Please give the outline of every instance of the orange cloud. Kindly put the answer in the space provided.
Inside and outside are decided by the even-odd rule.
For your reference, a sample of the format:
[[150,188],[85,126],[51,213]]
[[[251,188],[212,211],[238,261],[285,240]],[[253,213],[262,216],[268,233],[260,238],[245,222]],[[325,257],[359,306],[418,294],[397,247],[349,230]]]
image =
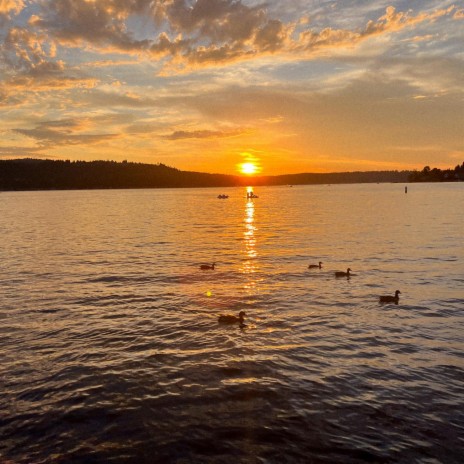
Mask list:
[[127,52],[136,52],[149,47],[149,40],[136,40],[127,32],[125,21],[132,14],[145,14],[150,8],[150,2],[145,0],[124,2],[115,0],[101,0],[93,2],[82,0],[49,0],[42,3],[41,13],[34,18],[34,26],[46,30],[60,43],[70,45],[79,45],[86,43],[96,48],[110,46],[114,51]]
[[45,33],[32,31],[25,28],[13,27],[8,30],[3,42],[0,46],[0,57],[4,59],[0,67],[3,71],[4,79],[1,87],[4,96],[13,92],[34,90],[39,91],[45,91],[53,89],[61,89],[91,87],[96,85],[97,79],[86,76],[79,72],[69,70],[63,61],[56,59],[56,45],[54,41],[49,39]]
[[367,36],[385,33],[396,32],[408,27],[410,27],[426,21],[434,21],[443,16],[448,15],[455,10],[455,6],[452,6],[446,9],[440,9],[430,13],[420,13],[415,16],[410,16],[408,12],[397,12],[393,5],[386,8],[386,13],[376,22],[370,21],[367,25],[364,32],[363,31],[362,36]]
[[369,21],[363,30],[359,31],[355,31],[339,29],[326,28],[319,32],[308,30],[302,32],[299,37],[299,46],[294,47],[297,49],[301,46],[307,50],[312,50],[322,47],[331,47],[335,48],[353,46],[372,37],[380,35],[394,33],[427,21],[434,21],[439,18],[451,14],[455,9],[454,5],[446,9],[442,9],[429,13],[421,13],[415,16],[411,16],[408,12],[397,12],[393,6],[388,6],[386,10],[385,14],[376,21]]
[[217,131],[209,130],[204,130],[186,131],[182,130],[180,131],[176,131],[169,135],[164,137],[169,140],[190,139],[188,138],[197,139],[225,138],[240,136],[241,135],[250,133],[250,131],[240,130]]
[[55,53],[55,47],[53,43],[48,41],[45,34],[33,32],[25,28],[13,27],[8,32],[0,49],[0,52],[4,59],[4,64],[13,70],[22,72],[26,71],[32,73],[52,72],[63,69],[63,62],[59,61],[51,61]]
[[[312,29],[306,17],[288,24],[271,17],[264,6],[248,6],[237,0],[198,0],[192,3],[181,0],[160,1],[144,0],[133,0],[125,2],[118,0],[101,0],[92,2],[84,0],[46,0],[41,2],[39,11],[30,18],[29,25],[38,31],[26,38],[26,32],[15,29],[10,31],[10,49],[17,43],[15,50],[16,59],[30,66],[40,67],[44,52],[45,37],[51,36],[48,58],[55,43],[74,46],[86,46],[100,53],[114,52],[137,55],[145,55],[157,59],[167,57],[165,69],[194,68],[229,64],[271,54],[300,57],[302,52],[309,59],[321,48],[352,47],[371,37],[397,32],[427,21],[434,21],[446,15],[460,16],[462,12],[455,7],[420,13],[415,16],[408,12],[397,11],[394,6],[388,6],[384,14],[374,21],[370,21],[361,29],[340,29],[329,27],[318,30]],[[128,19],[143,18],[149,21],[158,33],[136,38],[128,28]]]
[[[259,14],[260,22],[256,21],[254,29],[243,35],[246,40],[233,40],[232,36],[225,42],[213,41],[208,45],[194,45],[193,39],[171,42],[166,33],[162,37],[164,55],[171,55],[172,61],[164,67],[164,72],[168,74],[172,71],[177,72],[194,68],[231,64],[240,61],[253,59],[271,54],[281,54],[288,58],[301,59],[304,52],[306,58],[314,57],[319,49],[328,48],[336,49],[356,46],[367,39],[377,36],[394,33],[427,21],[432,22],[444,16],[452,14],[455,10],[454,5],[446,9],[441,9],[428,13],[423,13],[413,16],[408,12],[398,12],[393,6],[389,6],[377,21],[369,21],[363,29],[359,30],[337,29],[328,27],[319,31],[308,28],[300,32],[295,39],[293,35],[297,24],[284,24],[277,20],[269,19],[265,16]],[[189,29],[193,27],[192,22],[187,22]],[[306,21],[297,25],[308,25]]]
[[51,149],[56,146],[86,144],[86,145],[98,143],[105,140],[117,138],[118,134],[96,134],[82,133],[89,125],[90,121],[87,119],[65,119],[67,120],[49,121],[41,122],[32,129],[15,128],[13,132],[29,137],[38,141],[39,147]]
[[0,0],[0,16],[3,15],[7,17],[9,16],[9,13],[18,14],[24,7],[24,0]]

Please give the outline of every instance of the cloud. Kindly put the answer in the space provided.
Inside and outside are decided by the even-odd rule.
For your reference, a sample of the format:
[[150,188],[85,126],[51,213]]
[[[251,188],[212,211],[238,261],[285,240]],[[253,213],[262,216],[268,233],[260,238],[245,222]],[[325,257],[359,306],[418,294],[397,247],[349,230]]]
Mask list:
[[[264,9],[259,7],[249,8],[238,2],[214,0],[204,0],[195,5],[220,3],[222,8],[213,9],[217,13],[211,20],[211,13],[207,16],[211,21],[207,27],[203,24],[204,17],[199,13],[195,15],[195,7],[184,12],[185,2],[179,0],[170,5],[176,5],[175,13],[180,16],[169,15],[169,8],[166,14],[177,34],[197,32],[197,38],[171,40],[166,33],[158,39],[158,47],[151,47],[172,57],[171,63],[166,66],[167,71],[179,71],[183,67],[187,69],[203,66],[223,65],[274,54],[281,55],[289,59],[309,59],[319,56],[320,51],[327,50],[352,49],[368,39],[399,32],[426,22],[433,22],[443,17],[453,15],[456,9],[454,6],[414,15],[409,11],[405,12],[398,11],[392,6],[387,7],[384,14],[377,19],[369,21],[359,29],[348,29],[328,27],[321,29],[313,29],[309,20],[286,23],[268,17]],[[233,13],[224,14],[228,9],[233,12],[236,10],[241,12],[243,24],[247,26],[238,29],[236,33],[229,32],[228,24],[234,23],[235,18]],[[220,33],[216,31],[215,22],[224,26]]]
[[[222,65],[256,57],[262,54],[274,53],[283,49],[285,43],[289,38],[293,26],[287,26],[277,19],[270,18],[266,12],[264,5],[260,5],[253,7],[246,6],[241,1],[227,0],[199,0],[191,5],[183,0],[174,0],[158,11],[171,33],[176,35],[176,39],[172,39],[165,33],[161,34],[149,50],[172,58],[172,64],[195,68],[201,66]],[[178,66],[172,68],[178,70]]]
[[277,20],[269,20],[266,25],[257,31],[255,35],[254,42],[258,49],[264,51],[268,51],[273,52],[283,47],[285,40],[289,37],[289,32],[282,23],[281,21]]
[[55,75],[37,75],[33,76],[27,75],[20,75],[7,80],[4,85],[4,89],[8,89],[9,92],[15,91],[29,91],[32,89],[36,92],[44,92],[54,90],[63,90],[77,88],[92,88],[96,86],[99,81],[97,79],[88,77],[68,76],[63,73],[59,73]]
[[0,157],[10,158],[13,157],[21,157],[21,158],[34,156],[40,154],[40,158],[46,157],[44,158],[48,157],[42,153],[43,148],[20,147],[22,146],[0,146]]
[[3,59],[3,63],[2,67],[18,72],[29,73],[30,75],[49,74],[65,69],[63,61],[54,61],[55,51],[54,44],[48,42],[44,34],[33,32],[25,28],[15,27],[9,29],[0,47],[0,53]]
[[175,56],[179,55],[185,50],[189,47],[192,42],[189,40],[185,40],[181,38],[177,38],[172,41],[167,34],[163,31],[158,37],[157,41],[150,46],[149,50],[151,54],[155,56],[157,55],[164,56],[168,55]]
[[420,13],[415,16],[411,15],[410,12],[398,12],[392,5],[385,9],[385,14],[376,20],[370,20],[363,29],[359,30],[334,29],[329,27],[317,32],[310,29],[305,30],[300,33],[298,42],[297,49],[301,47],[310,51],[319,48],[326,48],[353,47],[361,42],[376,36],[384,35],[398,32],[402,30],[419,24],[425,22],[432,22],[444,16],[452,14],[456,10],[454,6],[444,9],[435,10],[429,13]]
[[[241,0],[101,0],[97,1],[79,0],[43,0],[29,21],[29,26],[34,32],[12,28],[6,41],[9,53],[15,55],[16,63],[10,56],[9,65],[22,66],[27,69],[39,73],[59,71],[63,64],[58,60],[52,60],[53,52],[57,45],[87,48],[102,53],[114,52],[149,57],[156,60],[165,59],[165,69],[173,71],[228,64],[273,54],[277,54],[298,59],[315,57],[321,49],[351,48],[372,37],[398,32],[425,22],[435,21],[444,16],[460,17],[460,11],[455,6],[414,14],[409,11],[398,11],[390,5],[381,16],[355,28],[328,27],[320,28],[312,26],[306,15],[285,22],[273,16],[266,4],[245,5]],[[137,33],[136,25],[142,22],[147,25],[143,33]],[[49,51],[45,50],[44,43],[49,43]]]
[[120,93],[104,91],[96,89],[81,95],[81,100],[96,105],[106,107],[151,108],[149,107],[154,107],[160,104],[159,100],[129,92]]
[[169,25],[172,30],[178,33],[196,33],[202,40],[207,38],[216,43],[220,42],[241,43],[252,38],[256,30],[268,21],[263,7],[248,7],[240,1],[232,0],[199,0],[193,3],[182,0],[174,0],[170,2],[158,2],[160,6],[158,12]]
[[90,127],[90,120],[83,118],[81,119],[67,119],[52,121],[45,121],[38,124],[33,129],[14,128],[13,132],[20,134],[38,141],[40,148],[46,148],[50,149],[57,146],[67,145],[92,144],[111,139],[117,138],[118,134],[98,134],[80,133]]
[[429,97],[448,94],[458,94],[463,92],[464,72],[464,67],[459,59],[451,57],[426,57],[422,56],[414,59],[402,58],[384,58],[381,63],[378,62],[373,64],[373,68],[377,68],[377,76],[385,83],[397,82],[406,83],[409,87],[410,93],[416,95],[419,91]]
[[0,0],[0,19],[10,19],[10,14],[19,14],[24,7],[24,0]]
[[34,21],[34,26],[48,31],[57,40],[62,44],[74,45],[78,46],[87,43],[92,46],[104,46],[111,45],[114,50],[126,52],[137,51],[147,47],[149,42],[145,40],[135,40],[126,27],[125,21],[132,14],[144,14],[152,2],[144,0],[101,0],[97,1],[75,0],[49,0],[41,3],[41,11]]
[[56,59],[56,44],[43,33],[38,33],[25,28],[12,27],[7,32],[2,43],[0,43],[0,69],[3,73],[3,92],[8,93],[12,91],[25,90],[47,91],[45,90],[79,87],[93,87],[98,79],[87,77],[80,72],[69,70],[63,61]]
[[14,92],[7,88],[7,86],[3,84],[0,84],[0,107],[12,107],[21,104],[24,100],[24,98],[20,98],[17,94],[17,92]]
[[171,134],[164,137],[169,140],[190,139],[204,139],[221,138],[225,138],[234,137],[249,133],[251,131],[240,130],[218,131],[209,130],[205,130],[187,131],[182,130],[180,131],[176,131]]
[[370,21],[361,36],[367,36],[385,33],[386,32],[396,32],[408,27],[427,21],[432,22],[443,16],[452,14],[456,7],[453,5],[448,8],[435,10],[429,13],[425,12],[412,16],[407,12],[397,12],[394,6],[387,7],[384,15],[376,22]]

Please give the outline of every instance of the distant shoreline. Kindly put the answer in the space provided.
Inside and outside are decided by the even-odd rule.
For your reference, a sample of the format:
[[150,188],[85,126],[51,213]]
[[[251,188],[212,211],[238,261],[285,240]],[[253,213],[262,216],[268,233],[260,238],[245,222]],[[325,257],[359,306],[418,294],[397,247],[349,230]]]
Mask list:
[[432,182],[458,182],[464,180],[464,164],[448,170],[431,169],[427,166],[421,171],[369,171],[318,173],[307,173],[249,177],[188,171],[184,171],[161,164],[147,164],[130,162],[49,160],[25,158],[27,159],[0,160],[0,191],[28,191],[73,190],[169,188],[215,188],[257,186],[347,184],[379,183]]
[[119,189],[166,188],[237,187],[251,185],[255,186],[296,185],[308,185],[407,182],[410,171],[378,171],[288,174],[284,175],[248,177],[187,171],[183,171],[161,164],[147,164],[127,162],[101,161],[83,161],[27,159],[16,159],[14,160],[0,160],[0,191],[7,191]]

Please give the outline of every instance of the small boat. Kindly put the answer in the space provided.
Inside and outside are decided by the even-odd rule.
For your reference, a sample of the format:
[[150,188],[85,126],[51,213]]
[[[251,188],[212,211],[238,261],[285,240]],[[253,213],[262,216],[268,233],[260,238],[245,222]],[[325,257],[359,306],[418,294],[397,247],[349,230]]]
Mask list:
[[221,194],[216,198],[221,199],[225,199],[229,198],[229,196],[225,194]]

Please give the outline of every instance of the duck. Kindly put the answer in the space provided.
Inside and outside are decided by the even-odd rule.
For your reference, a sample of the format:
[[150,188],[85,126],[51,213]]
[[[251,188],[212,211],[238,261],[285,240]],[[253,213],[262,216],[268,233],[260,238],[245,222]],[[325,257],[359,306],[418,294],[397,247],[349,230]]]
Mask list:
[[324,263],[320,262],[319,261],[318,265],[314,264],[310,264],[308,267],[308,269],[315,269],[317,268],[322,269],[322,264]]
[[200,269],[203,270],[214,270],[215,266],[215,263],[211,263],[213,264],[211,265],[206,264],[200,265]]
[[244,311],[240,311],[238,317],[234,315],[220,315],[217,322],[222,323],[230,324],[239,323],[240,325],[244,325],[244,316],[246,316],[246,314]]
[[350,277],[350,274],[351,270],[349,267],[346,272],[340,271],[335,272],[335,276],[338,277]]
[[394,296],[390,295],[382,296],[379,297],[379,302],[392,302],[397,304],[399,300],[399,294],[401,294],[402,293],[398,290],[396,290]]

